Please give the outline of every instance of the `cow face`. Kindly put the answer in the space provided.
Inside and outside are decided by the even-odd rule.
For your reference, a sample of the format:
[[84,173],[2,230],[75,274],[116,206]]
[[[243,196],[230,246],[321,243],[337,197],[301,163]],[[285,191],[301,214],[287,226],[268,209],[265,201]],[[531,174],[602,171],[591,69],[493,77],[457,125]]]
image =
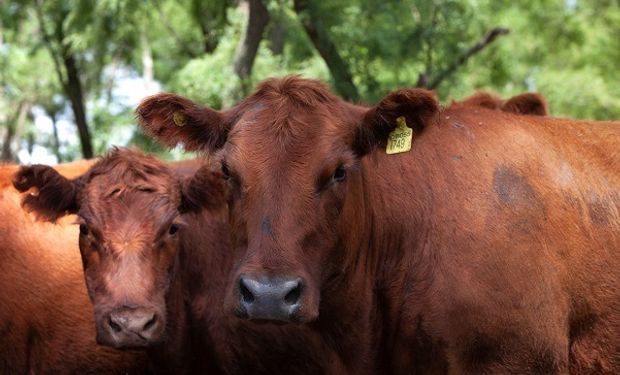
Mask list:
[[214,150],[227,185],[233,241],[238,266],[232,278],[227,304],[239,317],[256,320],[295,322],[310,322],[318,317],[322,291],[327,293],[349,264],[346,248],[355,217],[364,204],[364,183],[361,158],[385,140],[401,115],[415,131],[420,131],[438,109],[433,94],[422,90],[401,90],[386,97],[377,107],[369,109],[344,102],[333,95],[320,83],[292,77],[264,82],[255,93],[238,106],[226,112],[218,112],[202,107],[183,98],[164,94],[149,98],[141,104],[137,111],[143,125],[149,133],[169,145],[181,142],[188,148]]
[[94,304],[98,343],[115,347],[138,347],[156,343],[162,338],[165,325],[165,297],[169,287],[179,246],[179,232],[184,224],[178,213],[178,192],[163,191],[145,181],[141,181],[142,187],[128,189],[115,183],[113,176],[97,175],[89,182],[78,212],[80,233],[79,244],[89,296]]
[[[21,192],[36,186],[38,194],[24,197],[24,206],[46,219],[52,220],[69,212],[78,214],[79,242],[88,293],[94,307],[98,343],[117,348],[137,348],[150,346],[161,342],[166,328],[167,310],[166,298],[175,269],[185,223],[181,216],[182,211],[201,207],[193,197],[198,192],[187,189],[167,167],[154,159],[129,150],[115,150],[97,163],[84,175],[73,181],[66,180],[50,167],[44,166],[21,167],[13,182]],[[196,186],[209,186],[203,175]],[[208,197],[209,193],[201,192],[201,197]]]

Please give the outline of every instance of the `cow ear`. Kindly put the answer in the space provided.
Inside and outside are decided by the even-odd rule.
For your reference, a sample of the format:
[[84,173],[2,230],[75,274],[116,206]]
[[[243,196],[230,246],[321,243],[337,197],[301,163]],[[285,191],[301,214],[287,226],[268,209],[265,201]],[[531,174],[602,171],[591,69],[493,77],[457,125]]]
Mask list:
[[181,213],[194,212],[198,212],[204,209],[212,210],[225,206],[225,200],[223,176],[219,172],[214,172],[206,165],[198,169],[194,175],[183,179],[181,189],[182,193],[181,200],[181,204],[179,209]]
[[22,205],[27,211],[35,213],[38,218],[52,222],[65,215],[77,212],[79,208],[77,198],[80,183],[79,178],[75,180],[69,180],[60,174],[50,166],[44,165],[34,165],[30,166],[22,166],[16,173],[13,178],[13,185],[19,192],[25,192],[34,187],[38,191],[25,195],[22,199]]
[[186,150],[215,150],[223,146],[226,140],[228,130],[223,113],[198,104],[184,97],[168,93],[161,93],[142,100],[136,110],[136,115],[140,124],[147,134],[165,146],[173,147],[181,143]]
[[495,110],[499,110],[502,105],[502,100],[497,96],[493,94],[486,92],[477,92],[457,104],[463,107],[481,107],[490,109]]
[[397,125],[396,119],[402,116],[405,118],[406,124],[416,132],[420,132],[433,122],[439,110],[439,105],[433,92],[423,89],[415,88],[417,89],[402,89],[391,93],[382,99],[382,100],[376,107],[372,108],[365,113],[361,125],[357,129],[356,136],[354,142],[354,151],[360,156],[369,152],[376,146],[387,140],[389,134]]
[[548,108],[545,98],[541,95],[536,93],[525,93],[513,97],[504,103],[501,109],[506,112],[510,112],[518,114],[546,116],[549,115]]

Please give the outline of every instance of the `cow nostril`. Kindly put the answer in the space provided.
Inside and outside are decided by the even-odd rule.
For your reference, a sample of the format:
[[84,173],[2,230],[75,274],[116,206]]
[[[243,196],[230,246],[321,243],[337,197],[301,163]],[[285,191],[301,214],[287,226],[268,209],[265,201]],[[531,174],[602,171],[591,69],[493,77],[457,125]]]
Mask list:
[[298,302],[301,295],[302,289],[301,283],[298,283],[297,286],[287,293],[284,298],[285,302],[290,305],[296,304]]
[[113,331],[117,332],[121,332],[122,331],[122,327],[120,325],[113,321],[112,317],[109,317],[108,322],[109,326],[113,329]]
[[145,324],[143,327],[143,331],[146,331],[153,327],[157,321],[157,316],[154,314],[152,318],[147,322]]
[[247,303],[251,303],[255,301],[255,297],[251,292],[246,286],[243,280],[244,279],[240,279],[239,288],[242,300]]

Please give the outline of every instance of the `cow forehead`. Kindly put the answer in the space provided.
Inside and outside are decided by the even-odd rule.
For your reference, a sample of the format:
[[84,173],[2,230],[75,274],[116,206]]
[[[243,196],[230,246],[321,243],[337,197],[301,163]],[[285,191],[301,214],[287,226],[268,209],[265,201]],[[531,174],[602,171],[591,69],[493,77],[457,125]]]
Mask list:
[[231,130],[224,153],[228,157],[235,159],[243,166],[255,164],[259,168],[265,164],[283,171],[289,167],[307,167],[315,163],[321,163],[326,158],[331,158],[333,154],[341,151],[348,140],[346,127],[342,124],[342,120],[319,108],[289,108],[285,110],[270,107],[262,104],[259,109],[247,111],[239,120]]
[[133,233],[154,233],[160,226],[170,223],[178,214],[178,204],[170,200],[169,195],[135,190],[121,190],[111,187],[105,190],[113,192],[109,195],[103,196],[94,191],[89,191],[81,206],[80,215],[90,225],[95,225],[107,231],[128,230]]

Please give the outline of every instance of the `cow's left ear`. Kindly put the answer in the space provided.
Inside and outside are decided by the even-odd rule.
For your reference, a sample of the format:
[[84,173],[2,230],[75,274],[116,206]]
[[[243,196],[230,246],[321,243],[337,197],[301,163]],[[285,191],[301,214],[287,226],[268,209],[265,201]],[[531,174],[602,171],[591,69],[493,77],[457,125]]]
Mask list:
[[179,210],[181,213],[198,212],[204,209],[211,210],[223,207],[226,203],[225,199],[223,178],[221,173],[213,171],[206,165],[199,168],[193,176],[184,178],[181,183],[181,203]]
[[70,180],[61,175],[51,167],[46,165],[34,165],[30,166],[21,166],[13,177],[13,185],[19,192],[26,192],[33,187],[38,191],[34,194],[27,194],[22,197],[22,205],[27,211],[34,212],[38,218],[53,222],[64,215],[76,213],[79,208],[78,197],[82,184],[82,178],[80,177],[74,180]]
[[387,140],[389,133],[394,130],[397,125],[397,118],[404,116],[407,126],[413,129],[418,133],[422,131],[433,122],[439,111],[439,105],[433,92],[423,89],[402,89],[391,93],[382,99],[382,101],[375,107],[368,110],[364,115],[360,126],[358,126],[353,146],[354,150],[359,157],[368,153],[379,144]]
[[513,97],[506,101],[502,106],[502,111],[520,114],[529,115],[548,116],[549,114],[548,107],[545,99],[542,95],[535,93],[524,93]]
[[203,106],[184,97],[170,93],[161,93],[146,98],[140,103],[135,112],[139,123],[146,133],[164,145],[172,148],[181,143],[186,150],[202,150],[213,151],[223,146],[226,140],[229,128],[226,113]]

